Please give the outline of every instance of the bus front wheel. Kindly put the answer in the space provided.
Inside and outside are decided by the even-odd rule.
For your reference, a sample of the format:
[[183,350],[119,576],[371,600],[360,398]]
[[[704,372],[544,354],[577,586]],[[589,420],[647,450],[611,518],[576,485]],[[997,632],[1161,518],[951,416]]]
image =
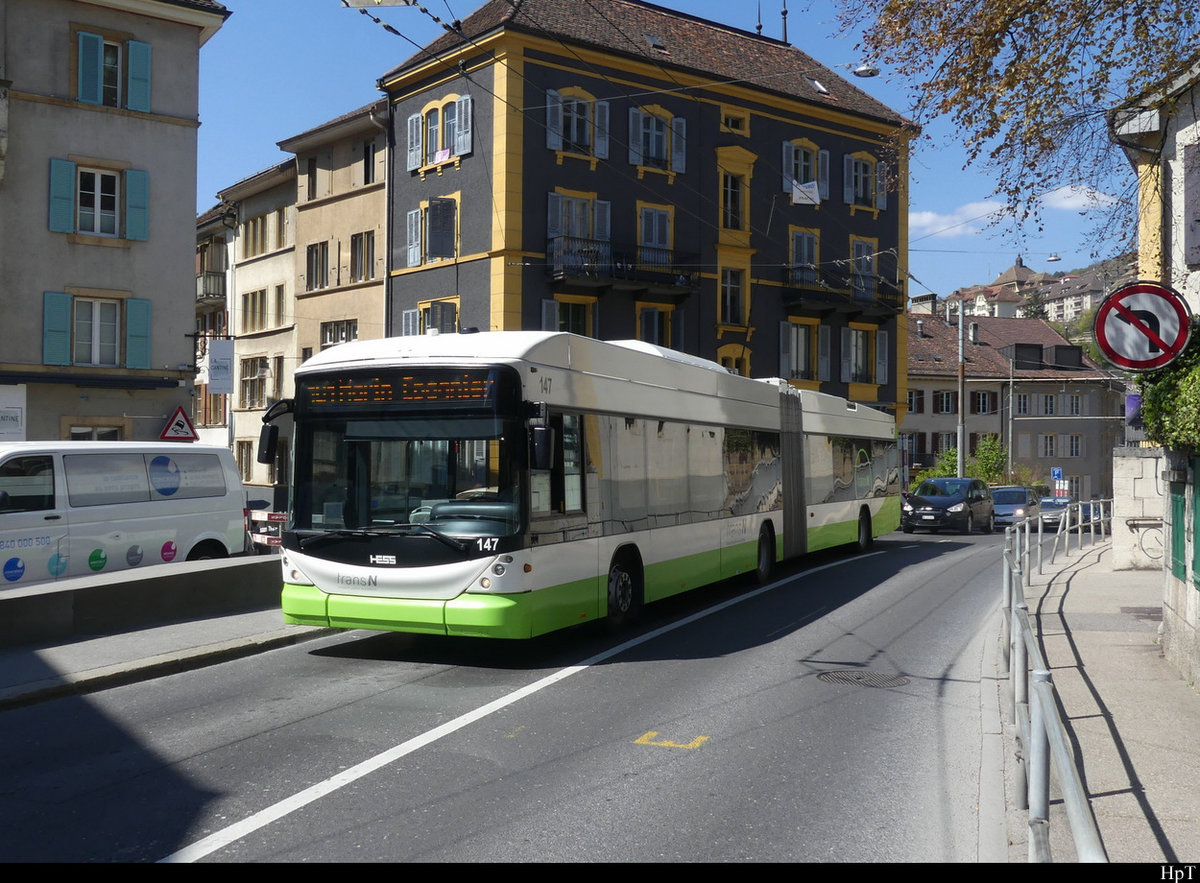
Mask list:
[[622,627],[633,621],[639,613],[642,605],[642,593],[640,569],[630,555],[613,560],[609,570],[607,596],[608,603],[607,622],[611,627]]

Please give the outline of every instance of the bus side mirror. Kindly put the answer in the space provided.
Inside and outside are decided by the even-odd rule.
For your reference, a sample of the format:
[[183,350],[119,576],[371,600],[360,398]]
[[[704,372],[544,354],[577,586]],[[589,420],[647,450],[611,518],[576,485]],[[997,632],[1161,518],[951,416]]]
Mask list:
[[264,424],[261,430],[256,460],[260,464],[270,464],[275,461],[278,432],[278,427],[274,424]]
[[531,461],[530,465],[532,469],[541,470],[548,470],[553,467],[554,439],[553,429],[548,425],[530,426]]

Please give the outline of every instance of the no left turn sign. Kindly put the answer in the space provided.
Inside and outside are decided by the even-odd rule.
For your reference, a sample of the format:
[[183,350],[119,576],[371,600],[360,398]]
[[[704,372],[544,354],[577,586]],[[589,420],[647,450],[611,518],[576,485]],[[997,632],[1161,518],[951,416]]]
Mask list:
[[1097,346],[1106,359],[1116,366],[1132,371],[1148,371],[1164,367],[1182,353],[1189,341],[1191,329],[1191,315],[1185,300],[1170,287],[1151,282],[1135,282],[1108,295],[1097,310],[1094,322],[1094,335]]

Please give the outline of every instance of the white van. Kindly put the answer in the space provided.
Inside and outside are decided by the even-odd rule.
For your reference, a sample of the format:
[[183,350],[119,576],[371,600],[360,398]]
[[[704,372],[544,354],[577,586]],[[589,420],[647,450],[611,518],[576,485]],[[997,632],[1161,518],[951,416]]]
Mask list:
[[226,557],[246,551],[247,521],[246,498],[232,451],[225,448],[182,443],[36,441],[0,443],[0,589],[166,562]]

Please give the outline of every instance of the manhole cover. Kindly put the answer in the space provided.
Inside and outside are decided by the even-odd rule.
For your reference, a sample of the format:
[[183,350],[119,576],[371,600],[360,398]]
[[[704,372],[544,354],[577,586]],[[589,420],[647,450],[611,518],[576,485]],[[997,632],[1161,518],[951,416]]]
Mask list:
[[822,682],[881,688],[886,688],[903,686],[909,684],[909,679],[902,675],[885,675],[866,671],[854,670],[824,671],[817,676]]

